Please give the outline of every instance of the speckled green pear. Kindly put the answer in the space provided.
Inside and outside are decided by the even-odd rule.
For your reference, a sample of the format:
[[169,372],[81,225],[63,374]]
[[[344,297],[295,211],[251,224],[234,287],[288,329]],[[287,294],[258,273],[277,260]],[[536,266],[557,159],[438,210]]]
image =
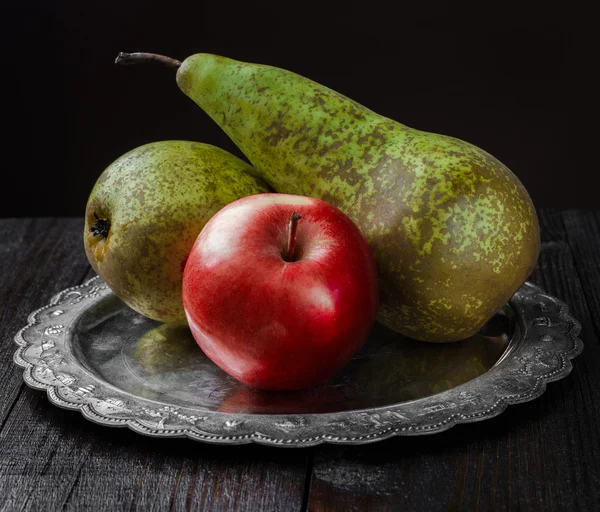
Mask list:
[[269,187],[259,178],[255,177],[253,168],[232,154],[211,145],[186,141],[160,141],[136,148],[117,159],[100,176],[89,197],[85,214],[84,246],[86,254],[93,268],[125,303],[144,316],[164,322],[186,322],[181,296],[181,283],[185,262],[193,244],[207,221],[225,205],[241,197],[269,191]]
[[294,73],[274,67],[241,62],[210,54],[198,54],[188,57],[177,69],[177,82],[181,90],[195,102],[230,136],[265,180],[279,192],[306,195],[322,199],[339,207],[355,221],[371,243],[380,271],[380,321],[392,329],[419,340],[442,342],[464,339],[476,333],[486,321],[508,301],[534,269],[539,251],[539,228],[534,206],[524,186],[506,166],[482,149],[452,137],[415,130],[380,115],[334,91]]

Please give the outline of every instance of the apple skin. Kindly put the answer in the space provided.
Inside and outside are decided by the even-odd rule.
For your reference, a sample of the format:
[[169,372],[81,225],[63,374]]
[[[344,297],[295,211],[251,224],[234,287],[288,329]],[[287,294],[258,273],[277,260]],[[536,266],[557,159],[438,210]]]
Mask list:
[[[300,196],[268,193],[236,200],[216,213],[204,227],[192,248],[185,267],[182,284],[183,305],[192,334],[205,354],[227,373],[242,383],[258,389],[285,390],[308,388],[330,378],[345,365],[364,343],[375,319],[378,303],[377,268],[369,245],[357,226],[337,208],[321,200]],[[286,261],[290,220],[294,211],[302,216],[297,225],[296,246],[293,261]]]

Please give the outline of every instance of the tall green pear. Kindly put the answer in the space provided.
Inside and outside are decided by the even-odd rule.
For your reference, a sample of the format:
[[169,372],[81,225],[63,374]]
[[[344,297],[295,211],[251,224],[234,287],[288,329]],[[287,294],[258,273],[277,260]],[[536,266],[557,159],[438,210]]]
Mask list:
[[[416,130],[380,115],[334,91],[297,74],[271,66],[246,63],[210,54],[195,54],[181,63],[172,59],[167,62],[177,68],[177,82],[181,90],[195,102],[229,135],[265,180],[279,192],[314,196],[336,205],[356,222],[370,243],[379,267],[381,304],[378,319],[388,327],[419,340],[439,342],[461,340],[475,334],[491,316],[504,305],[532,272],[539,253],[539,227],[532,200],[516,176],[502,163],[482,149],[452,137]],[[116,61],[129,64],[143,59],[165,60],[148,54],[121,54]]]
[[125,303],[144,316],[164,322],[185,322],[185,316],[181,295],[181,282],[185,263],[192,246],[205,224],[216,212],[229,203],[241,197],[269,191],[269,187],[259,178],[255,177],[251,166],[224,150],[207,144],[187,141],[160,141],[138,147],[118,158],[99,177],[89,197],[85,214],[84,248],[93,268]]

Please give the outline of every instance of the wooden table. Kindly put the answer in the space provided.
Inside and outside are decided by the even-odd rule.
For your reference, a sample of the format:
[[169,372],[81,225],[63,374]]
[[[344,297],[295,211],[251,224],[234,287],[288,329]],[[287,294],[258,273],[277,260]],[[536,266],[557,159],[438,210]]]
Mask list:
[[265,511],[440,510],[600,510],[600,212],[541,210],[542,250],[534,280],[549,292],[565,301],[582,325],[583,353],[575,359],[572,375],[549,386],[544,396],[530,403],[513,406],[493,420],[457,426],[442,434],[390,440],[360,447],[322,446],[304,449],[282,449],[258,446],[214,446],[183,439],[154,440],[126,430],[97,426],[76,413],[51,406],[44,393],[27,388],[12,358],[15,347],[12,336],[26,323],[28,313],[46,304],[52,295],[93,275],[82,248],[82,218],[0,219],[0,510],[166,510],[173,509]]

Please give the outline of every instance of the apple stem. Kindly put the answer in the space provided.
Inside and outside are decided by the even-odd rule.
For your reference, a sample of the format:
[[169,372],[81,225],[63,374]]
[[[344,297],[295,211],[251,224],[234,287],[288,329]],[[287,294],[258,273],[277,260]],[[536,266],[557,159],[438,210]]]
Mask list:
[[177,69],[181,66],[182,62],[169,57],[152,53],[141,52],[129,53],[120,52],[115,60],[115,64],[126,65],[131,65],[139,63],[154,62],[158,62],[172,68]]
[[288,244],[287,248],[286,261],[290,262],[293,261],[294,252],[296,243],[296,235],[298,222],[302,216],[296,212],[293,212],[291,216],[289,224],[288,237]]
[[96,222],[88,229],[93,235],[95,237],[102,236],[107,239],[110,228],[110,221],[107,219],[103,219],[99,218],[95,211],[93,214],[96,220]]

